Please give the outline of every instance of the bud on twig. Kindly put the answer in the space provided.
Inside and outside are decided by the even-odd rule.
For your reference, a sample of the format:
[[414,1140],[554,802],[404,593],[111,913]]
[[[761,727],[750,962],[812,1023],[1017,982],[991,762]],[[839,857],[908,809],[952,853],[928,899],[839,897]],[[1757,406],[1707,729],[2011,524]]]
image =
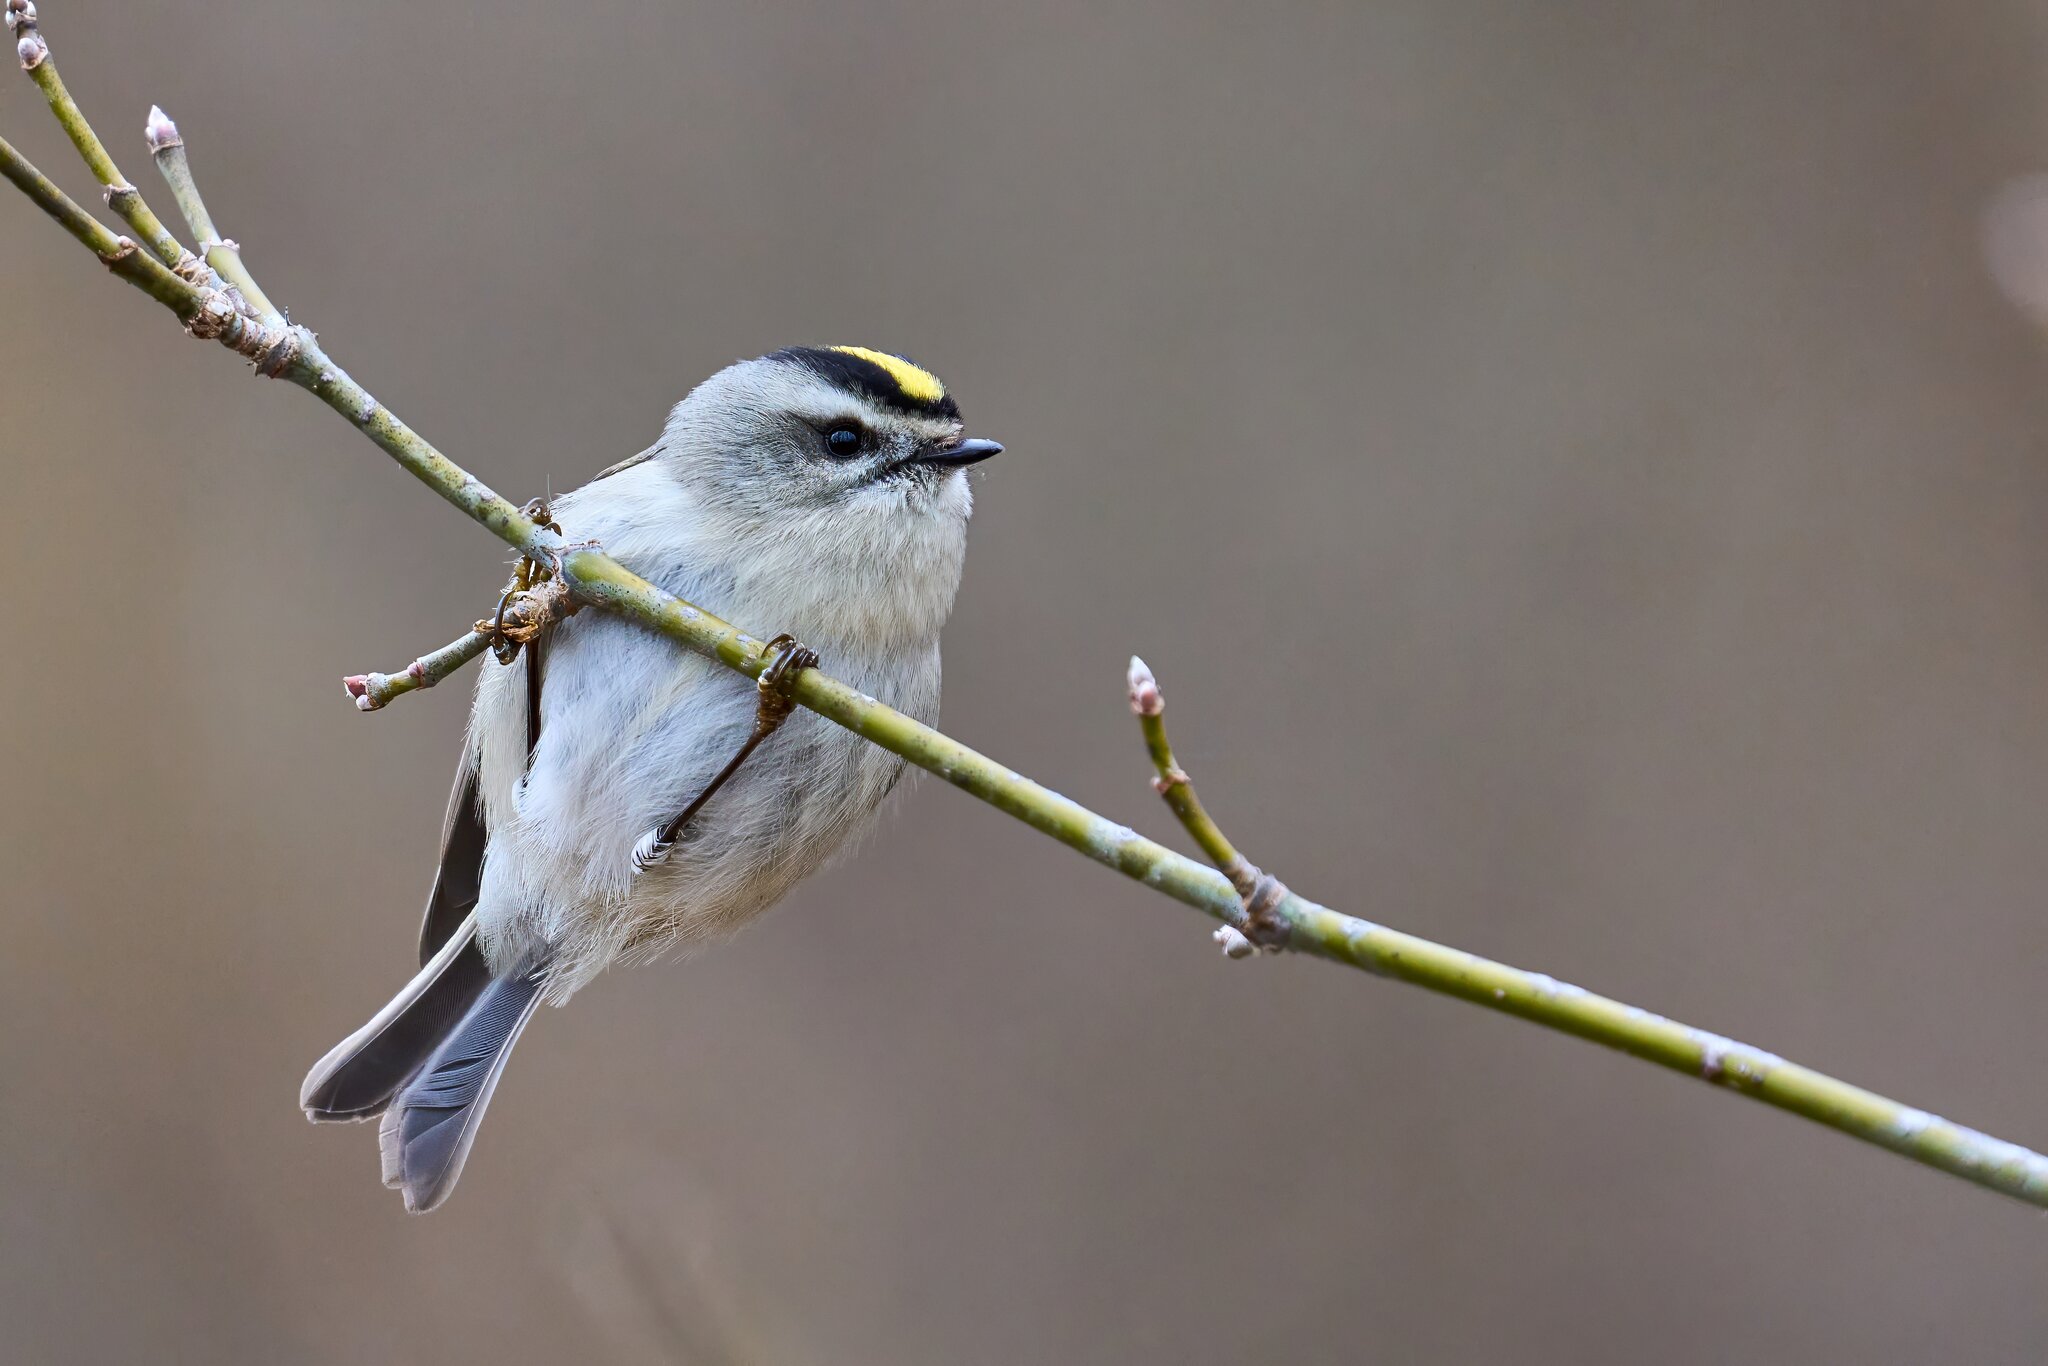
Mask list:
[[1228,926],[1220,926],[1212,934],[1212,938],[1221,948],[1222,953],[1227,959],[1240,960],[1252,956],[1256,951],[1256,947],[1248,938],[1235,928]]
[[1159,716],[1163,711],[1163,697],[1152,672],[1142,659],[1134,655],[1131,659],[1128,674],[1129,702],[1134,714],[1140,716]]
[[153,155],[169,148],[183,145],[179,130],[159,106],[152,105],[145,126],[145,136],[149,149]]
[[37,30],[37,13],[32,0],[7,0],[5,19],[8,31],[17,37],[16,52],[24,71],[34,71],[48,56],[47,45]]

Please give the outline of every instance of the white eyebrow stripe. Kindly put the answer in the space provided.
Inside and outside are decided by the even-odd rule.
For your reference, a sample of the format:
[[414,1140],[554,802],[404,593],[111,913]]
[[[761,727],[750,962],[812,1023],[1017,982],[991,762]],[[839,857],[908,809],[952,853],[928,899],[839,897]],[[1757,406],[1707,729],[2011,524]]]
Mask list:
[[881,432],[907,432],[919,441],[949,439],[963,428],[958,419],[909,414],[877,402],[868,396],[832,383],[822,378],[814,378],[793,407],[801,417],[815,425],[828,425],[834,421],[853,414],[872,429]]

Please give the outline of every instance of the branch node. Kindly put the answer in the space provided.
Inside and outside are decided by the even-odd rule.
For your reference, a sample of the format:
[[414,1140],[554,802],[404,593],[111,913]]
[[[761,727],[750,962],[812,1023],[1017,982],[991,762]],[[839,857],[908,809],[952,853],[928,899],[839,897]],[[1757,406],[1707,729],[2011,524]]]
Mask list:
[[102,191],[103,199],[110,209],[125,216],[139,198],[139,191],[131,184],[124,181],[104,186]]
[[1188,775],[1177,766],[1172,766],[1152,779],[1152,787],[1155,793],[1163,797],[1174,787],[1187,785],[1189,781]]
[[125,236],[120,236],[115,239],[115,247],[112,252],[101,256],[101,261],[111,269],[137,252],[139,248],[133,240]]
[[1242,868],[1250,874],[1251,890],[1247,893],[1236,875],[1232,875],[1233,886],[1238,887],[1247,916],[1246,936],[1266,952],[1279,952],[1288,947],[1291,935],[1288,921],[1280,911],[1292,894],[1282,881],[1241,860]]
[[[472,629],[488,638],[501,663],[509,663],[521,647],[529,644],[556,623],[580,611],[584,604],[574,593],[565,577],[555,576],[526,589],[515,585],[502,597],[494,617],[477,621]],[[522,560],[522,569],[535,562]]]
[[301,348],[296,328],[287,327],[280,329],[259,329],[259,337],[267,336],[267,340],[252,359],[256,374],[265,378],[278,378],[287,372],[299,356]]
[[186,325],[189,335],[205,340],[218,340],[226,338],[230,327],[238,327],[242,317],[224,291],[211,290],[204,295],[199,310]]
[[306,349],[307,335],[302,328],[290,325],[273,327],[252,316],[246,305],[232,290],[214,289],[205,292],[199,308],[185,326],[189,334],[204,340],[217,340],[252,363],[259,377],[278,378],[288,373]]

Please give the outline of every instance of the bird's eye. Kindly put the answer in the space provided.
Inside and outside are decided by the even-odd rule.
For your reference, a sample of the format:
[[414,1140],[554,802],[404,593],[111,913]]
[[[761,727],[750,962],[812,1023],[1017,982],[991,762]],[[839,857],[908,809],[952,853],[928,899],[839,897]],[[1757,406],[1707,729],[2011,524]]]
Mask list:
[[824,438],[827,451],[834,457],[840,459],[850,459],[860,454],[865,442],[865,431],[857,424],[843,423],[829,430]]

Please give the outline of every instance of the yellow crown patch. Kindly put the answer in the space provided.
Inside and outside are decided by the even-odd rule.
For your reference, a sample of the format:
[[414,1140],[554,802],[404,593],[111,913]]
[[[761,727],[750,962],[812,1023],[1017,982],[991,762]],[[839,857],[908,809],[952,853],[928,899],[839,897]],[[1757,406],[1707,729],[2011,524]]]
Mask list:
[[936,403],[945,397],[945,387],[935,375],[895,355],[859,346],[831,346],[828,350],[864,360],[879,367],[888,373],[907,398],[920,403]]

